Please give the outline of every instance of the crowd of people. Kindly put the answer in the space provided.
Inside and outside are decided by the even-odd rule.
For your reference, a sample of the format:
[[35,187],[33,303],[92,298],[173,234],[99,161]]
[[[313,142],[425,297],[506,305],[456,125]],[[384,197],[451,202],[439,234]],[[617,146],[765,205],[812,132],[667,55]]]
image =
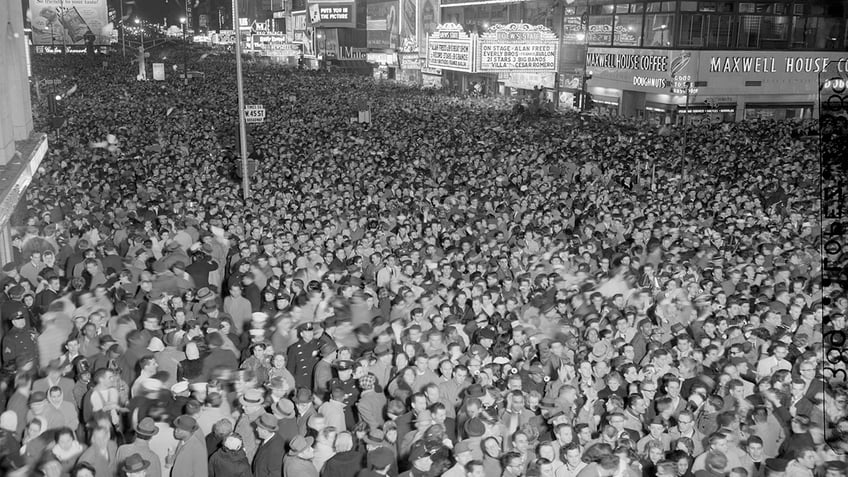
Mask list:
[[[817,144],[805,133],[811,124],[760,121],[682,129],[568,113],[536,119],[516,115],[506,100],[465,98],[347,75],[299,71],[248,61],[245,81],[248,104],[264,104],[267,120],[251,129],[250,147],[257,164],[247,201],[242,199],[236,158],[233,60],[206,56],[192,60],[206,79],[137,81],[131,67],[83,59],[35,58],[35,76],[64,79],[77,90],[61,101],[66,123],[50,135],[50,150],[25,195],[13,241],[18,260],[3,265],[0,298],[3,378],[0,399],[0,465],[7,476],[88,477],[435,477],[845,477],[848,430],[848,389],[824,375],[822,333],[844,331],[848,299],[840,281],[823,280]],[[361,102],[370,103],[371,122],[355,121]]]

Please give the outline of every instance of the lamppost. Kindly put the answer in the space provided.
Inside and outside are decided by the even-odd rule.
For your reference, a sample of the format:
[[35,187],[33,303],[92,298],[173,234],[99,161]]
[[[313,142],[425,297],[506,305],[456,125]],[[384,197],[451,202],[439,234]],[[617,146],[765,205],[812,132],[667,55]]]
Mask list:
[[[140,29],[140,34],[142,48],[144,45],[144,33],[143,26],[141,26]],[[140,25],[141,23],[140,19],[139,18],[135,18],[134,22],[136,25]]]
[[187,84],[188,82],[187,57],[187,41],[186,37],[187,29],[187,17],[180,17],[180,22],[182,27],[183,39],[184,74],[184,83]]

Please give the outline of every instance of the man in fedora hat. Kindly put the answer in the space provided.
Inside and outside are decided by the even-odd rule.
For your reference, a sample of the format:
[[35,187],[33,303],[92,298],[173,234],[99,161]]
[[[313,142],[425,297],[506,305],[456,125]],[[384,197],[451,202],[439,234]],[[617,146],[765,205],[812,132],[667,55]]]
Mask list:
[[122,473],[127,477],[148,477],[152,475],[151,470],[155,469],[155,465],[151,467],[151,462],[145,459],[140,455],[136,453],[131,455],[125,460],[121,466]]
[[161,477],[161,473],[162,465],[160,457],[150,449],[150,439],[160,431],[151,417],[145,417],[139,422],[135,428],[135,440],[131,443],[118,447],[116,455],[116,460],[119,465],[123,465],[132,457],[137,456],[152,465],[146,469],[146,477]]
[[235,432],[242,436],[244,443],[244,449],[249,461],[252,462],[259,444],[256,438],[253,430],[255,422],[265,413],[264,406],[264,400],[262,391],[255,389],[249,389],[239,398],[239,402],[242,408],[242,412],[235,424]]
[[317,414],[317,410],[313,402],[313,397],[311,392],[309,389],[301,387],[296,392],[293,399],[295,406],[298,431],[298,435],[307,435],[308,422],[311,417]]
[[259,440],[259,445],[253,463],[252,468],[254,477],[279,477],[283,469],[283,457],[285,449],[285,444],[282,438],[278,433],[278,419],[273,415],[264,412],[255,422],[256,428],[256,433]]
[[273,415],[278,419],[278,426],[277,433],[282,439],[285,445],[286,445],[299,433],[297,419],[295,412],[295,405],[290,399],[282,398],[273,405],[272,410]]
[[283,462],[283,475],[287,476],[308,477],[318,477],[319,473],[312,461],[314,453],[312,446],[313,442],[313,437],[307,437],[297,436],[289,443],[289,450]]
[[171,475],[175,477],[208,477],[208,456],[205,442],[197,432],[199,428],[196,423],[195,419],[187,415],[181,415],[174,420],[174,436],[179,442],[174,453],[166,456],[166,464],[172,464]]

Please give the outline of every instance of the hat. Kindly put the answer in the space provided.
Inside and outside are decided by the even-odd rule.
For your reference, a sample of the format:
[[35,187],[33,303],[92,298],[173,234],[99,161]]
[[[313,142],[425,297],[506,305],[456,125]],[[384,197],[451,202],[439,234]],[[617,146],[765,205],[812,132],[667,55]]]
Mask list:
[[419,445],[413,447],[410,453],[409,460],[410,463],[413,463],[418,460],[425,458],[430,458],[431,454],[428,450],[426,445]]
[[296,328],[298,332],[306,331],[310,331],[314,330],[314,327],[312,322],[306,322],[299,324]]
[[46,393],[42,391],[36,391],[29,395],[28,404],[30,404],[37,403],[45,401],[47,398]]
[[470,445],[467,441],[460,441],[460,442],[456,444],[453,450],[453,455],[456,456],[465,452],[472,452],[472,449]]
[[268,381],[265,385],[267,389],[283,389],[285,385],[284,379],[280,376],[275,376]]
[[192,433],[196,431],[199,428],[194,418],[190,416],[186,415],[181,415],[176,418],[173,423],[174,428],[186,431]]
[[140,472],[148,468],[150,464],[150,462],[143,459],[137,452],[127,457],[123,464],[122,468],[123,472],[128,474],[131,473]]
[[151,437],[157,434],[159,430],[152,418],[148,417],[145,417],[138,423],[135,429],[136,435],[146,437]]
[[766,468],[773,471],[778,472],[785,472],[788,464],[788,460],[776,458],[765,459]]
[[466,388],[465,393],[466,398],[477,398],[481,397],[485,394],[483,389],[480,384],[472,384]]
[[301,387],[297,389],[294,398],[294,402],[298,404],[303,404],[312,402],[312,393],[309,389]]
[[488,339],[493,340],[495,339],[497,335],[496,331],[492,328],[491,327],[488,327],[481,329],[478,336],[480,340],[484,339]]
[[376,377],[372,374],[368,374],[363,376],[359,379],[359,385],[362,390],[369,390],[374,388],[376,383]]
[[374,356],[378,357],[387,355],[392,354],[392,350],[391,345],[386,343],[382,343],[377,345],[374,349]]
[[328,341],[323,344],[320,349],[320,354],[323,356],[327,356],[332,353],[336,351],[337,351],[338,348],[334,341]]
[[395,456],[392,451],[385,447],[379,447],[373,450],[368,453],[367,458],[368,464],[374,469],[383,469],[394,463]]
[[13,411],[4,411],[0,416],[0,429],[8,431],[13,433],[17,432],[18,419],[17,414]]
[[530,375],[537,374],[535,375],[540,375],[544,374],[544,370],[542,366],[540,366],[542,365],[537,363],[530,366],[528,372]]
[[343,371],[350,370],[353,368],[354,364],[352,361],[348,360],[340,360],[335,363],[335,365],[338,370],[339,371]]
[[271,414],[267,413],[263,413],[256,421],[257,428],[258,427],[272,432],[276,432],[278,428],[278,418]]
[[469,437],[478,437],[482,436],[485,432],[485,427],[482,421],[477,417],[467,420],[464,426],[465,433]]
[[278,419],[289,418],[294,415],[294,404],[288,399],[282,399],[277,402],[273,409],[273,413]]
[[848,468],[848,463],[841,461],[836,460],[833,460],[825,462],[825,471],[830,470],[840,472],[845,472],[846,468]]
[[264,401],[263,398],[263,394],[260,390],[254,389],[248,389],[239,399],[239,403],[244,406],[245,405],[262,405]]
[[180,381],[171,386],[171,389],[170,389],[173,394],[180,394],[188,391],[189,389],[189,382],[187,381]]
[[214,295],[211,290],[207,287],[201,287],[197,292],[196,296],[199,300],[204,301],[208,299],[210,299],[214,297]]
[[297,435],[290,441],[289,446],[289,454],[294,455],[298,454],[310,447],[311,447],[314,441],[313,437],[308,437],[304,438],[303,436]]
[[159,352],[165,349],[164,344],[160,338],[154,336],[152,337],[147,349],[152,352]]
[[385,435],[384,431],[378,428],[370,429],[367,435],[362,439],[366,444],[377,445],[383,445],[385,442]]

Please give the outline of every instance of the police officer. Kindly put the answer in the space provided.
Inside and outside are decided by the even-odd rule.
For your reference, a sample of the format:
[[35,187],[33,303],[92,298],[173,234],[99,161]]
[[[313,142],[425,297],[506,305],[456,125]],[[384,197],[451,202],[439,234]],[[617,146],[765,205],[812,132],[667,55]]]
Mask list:
[[38,354],[37,341],[37,334],[27,326],[27,317],[23,311],[18,311],[9,317],[12,324],[12,329],[3,337],[2,344],[2,354],[4,369],[13,371],[28,362],[33,362],[37,361]]
[[338,377],[331,379],[327,386],[330,393],[336,388],[341,388],[345,394],[343,399],[346,425],[348,429],[353,429],[356,424],[354,412],[354,405],[358,400],[360,392],[356,382],[353,378],[354,362],[347,360],[339,360],[335,364]]
[[304,387],[312,390],[313,377],[313,373],[315,366],[319,360],[319,347],[317,342],[314,338],[314,328],[311,322],[302,323],[296,327],[299,338],[297,342],[290,346],[287,352],[287,367],[289,371],[294,377],[297,388]]

